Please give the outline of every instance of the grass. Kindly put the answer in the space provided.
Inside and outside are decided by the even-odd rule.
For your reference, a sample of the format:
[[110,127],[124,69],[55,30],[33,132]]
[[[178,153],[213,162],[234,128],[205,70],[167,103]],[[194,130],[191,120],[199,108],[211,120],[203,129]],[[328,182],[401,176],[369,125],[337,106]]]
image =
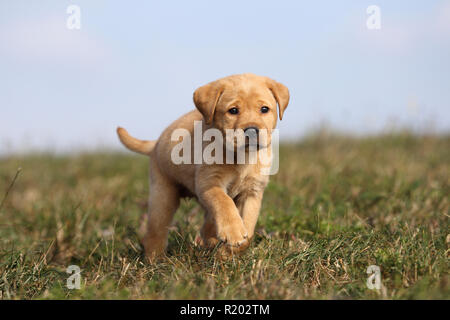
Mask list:
[[[148,164],[146,158],[128,153],[98,153],[63,156],[40,154],[0,158],[0,202],[4,197],[19,167],[22,169],[0,208],[0,299],[316,299],[449,299],[449,202],[450,136],[417,136],[399,133],[374,137],[354,138],[315,134],[298,142],[281,145],[280,154],[280,172],[272,178],[266,190],[256,236],[251,247],[244,254],[224,262],[193,244],[203,218],[196,201],[183,201],[170,233],[167,259],[151,265],[143,259],[136,231],[145,206],[148,190],[147,178]],[[81,289],[71,291],[65,286],[68,275],[65,271],[70,264],[81,267]],[[378,265],[381,269],[381,290],[369,290],[366,285],[368,265]]]

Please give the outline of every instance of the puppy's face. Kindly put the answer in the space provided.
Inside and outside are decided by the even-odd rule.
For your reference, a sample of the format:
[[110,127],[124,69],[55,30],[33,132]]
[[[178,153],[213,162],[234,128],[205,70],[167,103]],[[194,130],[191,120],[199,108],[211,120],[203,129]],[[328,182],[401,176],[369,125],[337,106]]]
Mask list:
[[270,147],[272,130],[276,127],[277,119],[277,108],[280,120],[289,101],[289,91],[285,86],[271,79],[251,74],[235,75],[220,79],[197,89],[194,94],[194,101],[197,108],[203,115],[206,123],[221,131],[226,140],[238,148],[254,144],[259,148]]

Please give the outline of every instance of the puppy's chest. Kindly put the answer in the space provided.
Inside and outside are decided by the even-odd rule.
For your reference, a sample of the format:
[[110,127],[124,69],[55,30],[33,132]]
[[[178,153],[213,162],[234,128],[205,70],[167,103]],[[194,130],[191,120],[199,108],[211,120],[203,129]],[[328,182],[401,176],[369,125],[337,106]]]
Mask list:
[[258,194],[264,190],[268,182],[268,176],[264,175],[254,174],[250,172],[243,172],[233,181],[229,185],[227,189],[228,195],[232,198],[239,196],[246,196]]

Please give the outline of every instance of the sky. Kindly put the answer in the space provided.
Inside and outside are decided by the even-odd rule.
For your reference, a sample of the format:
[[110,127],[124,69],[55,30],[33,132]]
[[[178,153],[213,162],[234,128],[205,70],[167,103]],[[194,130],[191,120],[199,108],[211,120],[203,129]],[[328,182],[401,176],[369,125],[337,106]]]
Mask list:
[[[450,1],[397,0],[375,1],[285,1],[281,0],[175,1],[47,0],[34,1],[11,0],[0,2],[0,154],[35,150],[64,151],[104,148],[122,149],[114,130],[119,125],[125,127],[135,137],[155,140],[166,126],[183,114],[193,109],[192,94],[197,87],[227,75],[249,72],[270,77],[284,84],[290,89],[291,101],[279,126],[281,139],[295,139],[323,126],[354,134],[374,134],[395,128],[408,128],[420,132],[446,133],[450,132]],[[366,10],[371,4],[380,7],[380,29],[369,29],[366,24],[370,16]],[[81,29],[69,29],[67,7],[77,5],[80,9]]]

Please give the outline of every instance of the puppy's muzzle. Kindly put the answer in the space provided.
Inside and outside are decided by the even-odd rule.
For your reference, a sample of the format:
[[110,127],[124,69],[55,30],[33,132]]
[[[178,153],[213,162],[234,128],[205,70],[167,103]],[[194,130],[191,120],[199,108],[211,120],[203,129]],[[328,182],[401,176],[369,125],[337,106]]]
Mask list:
[[257,127],[251,126],[253,127],[248,127],[244,129],[245,142],[245,146],[247,147],[250,146],[257,146],[259,149],[259,140],[258,142],[259,136],[259,130]]

